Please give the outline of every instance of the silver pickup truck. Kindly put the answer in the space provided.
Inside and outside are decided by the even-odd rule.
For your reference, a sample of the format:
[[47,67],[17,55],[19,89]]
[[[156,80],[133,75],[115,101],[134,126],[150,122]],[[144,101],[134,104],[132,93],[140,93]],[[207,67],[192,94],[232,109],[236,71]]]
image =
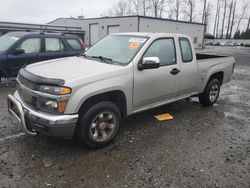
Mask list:
[[216,101],[219,95],[221,85],[229,81],[233,73],[235,61],[233,57],[209,54],[195,54],[190,38],[185,35],[160,33],[120,33],[110,35],[100,41],[80,56],[47,61],[25,66],[21,69],[17,78],[18,88],[14,95],[8,95],[8,110],[22,125],[25,132],[31,135],[40,133],[69,139],[76,136],[83,145],[92,148],[98,148],[108,144],[114,139],[118,132],[120,121],[127,116],[139,112],[192,96],[198,96],[200,103],[204,106],[212,106]]

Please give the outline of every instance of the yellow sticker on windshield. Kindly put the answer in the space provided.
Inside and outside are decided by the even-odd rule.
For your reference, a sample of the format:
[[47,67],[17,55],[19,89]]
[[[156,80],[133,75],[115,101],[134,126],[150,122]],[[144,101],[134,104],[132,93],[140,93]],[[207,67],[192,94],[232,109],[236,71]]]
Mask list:
[[137,49],[140,45],[140,43],[138,42],[134,42],[130,43],[128,48],[131,49]]

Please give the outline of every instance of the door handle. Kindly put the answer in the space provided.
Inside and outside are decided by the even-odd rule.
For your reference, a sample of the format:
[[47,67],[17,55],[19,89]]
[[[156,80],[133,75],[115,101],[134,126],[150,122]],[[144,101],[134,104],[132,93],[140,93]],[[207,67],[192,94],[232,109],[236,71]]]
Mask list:
[[173,75],[175,75],[179,73],[181,71],[179,69],[175,68],[174,68],[169,72]]

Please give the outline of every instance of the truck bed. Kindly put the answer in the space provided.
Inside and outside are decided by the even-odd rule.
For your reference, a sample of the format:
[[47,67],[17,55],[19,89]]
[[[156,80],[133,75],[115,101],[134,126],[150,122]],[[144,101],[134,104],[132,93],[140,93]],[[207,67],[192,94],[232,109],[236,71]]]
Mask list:
[[202,60],[216,58],[222,58],[227,57],[229,56],[221,55],[210,54],[196,53],[196,59],[198,60]]

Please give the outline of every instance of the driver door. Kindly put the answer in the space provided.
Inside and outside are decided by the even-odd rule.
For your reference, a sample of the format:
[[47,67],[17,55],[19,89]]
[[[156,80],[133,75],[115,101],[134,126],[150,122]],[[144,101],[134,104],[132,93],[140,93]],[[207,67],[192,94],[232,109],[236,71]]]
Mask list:
[[145,69],[141,71],[136,68],[134,75],[134,83],[133,106],[133,111],[138,111],[159,105],[167,101],[175,96],[180,82],[180,75],[178,71],[180,71],[179,63],[177,64],[175,43],[174,38],[162,38],[154,41],[146,51],[142,58],[149,57],[158,57],[160,61],[160,67],[156,69]]

